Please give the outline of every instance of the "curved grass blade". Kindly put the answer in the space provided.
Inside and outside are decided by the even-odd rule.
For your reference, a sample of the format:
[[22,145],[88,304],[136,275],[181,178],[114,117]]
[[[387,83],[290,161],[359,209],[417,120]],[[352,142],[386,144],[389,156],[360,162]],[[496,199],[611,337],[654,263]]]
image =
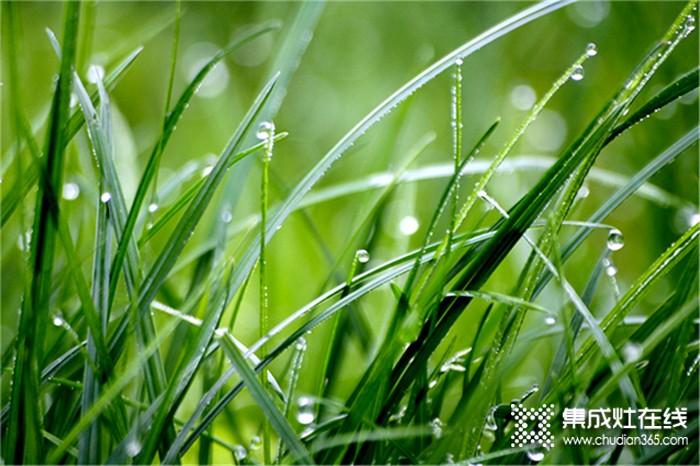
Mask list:
[[248,364],[245,358],[239,351],[230,336],[226,335],[220,340],[222,348],[243,380],[258,405],[265,414],[267,418],[282,440],[290,450],[296,460],[304,464],[314,464],[311,456],[299,439],[277,406],[269,396],[259,380],[258,380],[255,372]]

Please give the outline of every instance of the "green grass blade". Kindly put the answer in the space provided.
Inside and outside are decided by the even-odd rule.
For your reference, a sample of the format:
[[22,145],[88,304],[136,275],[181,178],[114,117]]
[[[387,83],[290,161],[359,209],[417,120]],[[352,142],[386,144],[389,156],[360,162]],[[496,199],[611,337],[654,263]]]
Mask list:
[[311,456],[299,439],[277,406],[270,397],[258,379],[254,371],[249,365],[229,336],[224,336],[221,340],[221,346],[228,357],[248,388],[255,401],[265,414],[267,418],[282,440],[287,446],[296,460],[304,464],[314,464]]
[[113,267],[113,274],[110,289],[110,296],[114,296],[117,285],[117,280],[131,240],[138,217],[151,184],[156,174],[160,158],[178,122],[198,88],[211,70],[225,57],[257,37],[275,29],[271,26],[256,29],[242,39],[218,53],[201,69],[185,90],[164,123],[163,128],[148,162],[138,186],[136,194],[123,230],[123,240],[119,244]]
[[55,464],[59,462],[65,453],[78,438],[84,429],[88,428],[94,419],[107,408],[110,403],[117,398],[134,378],[141,372],[143,367],[151,356],[157,351],[167,337],[172,333],[176,326],[177,320],[162,327],[156,339],[152,340],[124,370],[120,374],[115,380],[105,387],[99,399],[94,403],[89,411],[81,416],[79,420],[72,428],[68,434],[64,436],[61,443],[48,457],[47,463],[51,463]]
[[40,362],[42,358],[43,343],[39,338],[46,328],[50,306],[53,265],[56,239],[55,230],[50,217],[55,193],[61,192],[63,172],[65,142],[63,132],[63,127],[68,117],[70,98],[71,70],[76,50],[77,31],[79,22],[79,5],[70,2],[65,9],[63,55],[56,91],[54,92],[44,159],[42,163],[50,177],[37,198],[33,231],[31,257],[34,273],[29,296],[24,299],[20,318],[18,347],[11,393],[10,428],[5,439],[4,457],[6,461],[16,463],[40,463],[42,451],[42,416],[39,395]]
[[[405,100],[418,89],[452,66],[456,60],[463,59],[479,49],[517,28],[566,5],[572,1],[565,0],[561,1],[546,1],[528,8],[481,34],[450,53],[412,79],[380,104],[351,129],[306,175],[297,185],[283,203],[271,215],[268,223],[267,240],[271,239],[282,224],[311,189],[342,155],[351,146],[368,130],[399,104]],[[241,259],[233,280],[234,288],[238,289],[258,259],[260,237],[258,236]]]
[[[15,211],[17,207],[24,199],[33,186],[35,186],[39,175],[36,165],[32,165],[26,169],[24,178],[17,181],[3,198],[2,203],[3,206],[0,226],[4,226]],[[141,52],[143,48],[139,48],[130,54],[112,71],[105,77],[104,84],[107,91],[113,90],[123,75],[128,71],[135,60]],[[78,110],[73,113],[68,121],[65,129],[66,133],[63,143],[65,146],[70,141],[85,123],[82,111]],[[22,127],[23,136],[26,140],[31,153],[39,158],[39,151],[28,123],[23,120]],[[97,90],[90,96],[93,106],[97,104],[99,96]]]

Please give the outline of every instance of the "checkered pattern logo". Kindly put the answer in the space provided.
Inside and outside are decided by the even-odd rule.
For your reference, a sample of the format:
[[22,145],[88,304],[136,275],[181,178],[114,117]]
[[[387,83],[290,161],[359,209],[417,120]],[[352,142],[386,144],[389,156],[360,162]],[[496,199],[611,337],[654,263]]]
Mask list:
[[514,419],[515,425],[515,431],[511,438],[511,447],[515,448],[530,445],[541,445],[544,449],[548,450],[553,447],[554,436],[550,433],[550,421],[554,413],[554,405],[544,405],[538,408],[527,408],[520,404],[511,404],[511,413]]

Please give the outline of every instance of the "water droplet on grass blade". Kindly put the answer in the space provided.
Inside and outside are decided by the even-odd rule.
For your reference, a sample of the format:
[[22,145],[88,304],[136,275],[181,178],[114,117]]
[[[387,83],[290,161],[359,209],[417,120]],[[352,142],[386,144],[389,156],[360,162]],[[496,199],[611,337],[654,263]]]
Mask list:
[[617,251],[623,248],[625,243],[624,242],[624,237],[620,230],[612,229],[609,233],[607,241],[607,246],[609,250],[613,251]]
[[597,55],[597,48],[596,44],[592,43],[589,43],[586,48],[586,52],[589,57],[591,57]]
[[53,315],[52,321],[53,325],[57,327],[60,327],[64,325],[64,320],[62,315],[60,311]]
[[556,319],[555,318],[551,316],[547,316],[544,320],[545,324],[549,325],[553,325],[556,323]]
[[221,215],[221,219],[223,223],[230,223],[232,220],[232,214],[230,211],[226,210],[224,211],[223,211]]
[[364,249],[361,249],[356,252],[356,257],[359,263],[365,263],[369,262],[370,258],[370,255],[368,251]]
[[62,191],[62,197],[67,200],[73,200],[77,199],[80,193],[80,187],[75,183],[69,182],[64,185]]
[[159,207],[160,206],[156,203],[151,203],[148,207],[148,211],[151,213],[153,213],[157,211]]
[[307,348],[307,343],[305,338],[303,337],[302,337],[298,339],[295,344],[295,348],[299,351],[305,351]]
[[681,37],[684,38],[688,36],[695,28],[695,20],[694,16],[690,15],[688,15],[685,22],[684,23]]
[[125,453],[130,457],[135,457],[141,452],[142,448],[142,444],[138,440],[134,439],[127,440],[125,447]]
[[262,443],[260,436],[256,435],[252,437],[250,444],[250,450],[252,451],[256,450],[260,448]]
[[247,456],[247,452],[245,448],[241,445],[237,445],[233,447],[233,454],[235,459],[239,461],[244,460]]
[[575,66],[570,77],[572,80],[576,81],[580,81],[584,78],[585,72],[584,67],[580,65],[576,65],[578,66]]
[[98,65],[92,65],[89,69],[87,74],[87,78],[88,82],[95,84],[96,83],[104,78],[105,72],[103,67]]
[[434,418],[430,423],[430,427],[434,438],[438,438],[442,437],[444,424],[442,422],[439,418]]
[[399,224],[399,229],[402,234],[408,236],[413,235],[418,230],[419,226],[419,222],[414,216],[408,215],[401,220]]
[[108,203],[112,198],[112,194],[109,192],[105,192],[101,195],[100,199],[102,203]]
[[543,460],[545,455],[543,454],[545,453],[539,450],[533,450],[527,452],[527,456],[531,461],[535,462],[539,462]]
[[639,360],[643,354],[643,348],[640,344],[634,343],[628,343],[623,346],[622,351],[625,362],[635,362]]
[[273,123],[265,121],[260,124],[256,133],[256,136],[259,140],[266,141],[272,136],[274,135],[274,130],[275,128]]
[[315,419],[315,410],[314,403],[312,399],[308,397],[299,397],[297,404],[297,414],[296,416],[297,420],[300,424],[307,425],[313,423]]

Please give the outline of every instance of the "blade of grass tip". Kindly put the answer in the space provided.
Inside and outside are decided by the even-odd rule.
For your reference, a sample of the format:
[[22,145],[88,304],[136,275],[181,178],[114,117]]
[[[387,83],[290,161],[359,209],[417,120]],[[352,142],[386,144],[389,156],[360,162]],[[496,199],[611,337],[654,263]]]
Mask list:
[[[562,0],[560,1],[545,1],[532,6],[491,28],[447,55],[412,79],[386,99],[354,126],[307,174],[297,185],[288,197],[271,215],[268,224],[266,240],[271,239],[284,221],[316,183],[341,156],[369,129],[422,86],[433,79],[454,64],[457,59],[463,59],[479,49],[514,30],[536,19],[565,6],[575,0]],[[238,288],[258,259],[260,235],[258,236],[242,257],[234,277],[234,289]]]
[[[16,209],[19,204],[25,197],[38,180],[38,173],[36,165],[31,165],[27,170],[24,178],[16,182],[8,193],[3,197],[2,202],[3,207],[1,216],[2,220],[0,226],[4,226]],[[107,75],[104,82],[107,91],[113,90],[120,79],[131,66],[142,50],[142,48],[138,48],[124,59],[114,70]],[[65,131],[65,135],[62,141],[64,147],[69,142],[80,129],[85,122],[82,111],[78,109],[71,116],[67,123]],[[24,120],[22,126],[24,137],[27,140],[30,151],[39,157],[39,152],[38,147],[35,142],[29,124]],[[90,97],[93,105],[97,103],[98,99],[98,94],[96,90]]]
[[4,461],[16,463],[41,463],[42,445],[42,404],[39,400],[39,387],[41,352],[43,345],[39,337],[45,330],[49,314],[55,244],[55,229],[52,225],[49,198],[50,194],[61,192],[64,156],[63,127],[67,119],[70,100],[71,68],[75,53],[79,15],[79,5],[71,2],[66,5],[64,25],[64,46],[58,81],[54,92],[46,145],[45,156],[42,161],[50,178],[47,186],[41,186],[37,198],[31,245],[31,259],[33,263],[33,278],[29,295],[23,300],[19,326],[19,340],[11,393],[11,408],[9,424],[15,428],[9,429],[5,444]]
[[[462,104],[462,58],[455,61],[454,67],[453,84],[451,90],[452,97],[451,118],[453,141],[454,172],[459,173],[462,148],[463,127]],[[455,233],[456,226],[457,210],[459,195],[459,178],[456,182],[456,187],[453,192],[451,208],[450,223],[450,228],[448,234],[448,244],[447,248],[448,254],[451,249],[452,240]]]
[[314,464],[313,459],[289,424],[258,379],[255,373],[228,335],[220,339],[222,348],[228,357],[252,395],[256,402],[280,437],[290,450],[295,459],[304,464]]

